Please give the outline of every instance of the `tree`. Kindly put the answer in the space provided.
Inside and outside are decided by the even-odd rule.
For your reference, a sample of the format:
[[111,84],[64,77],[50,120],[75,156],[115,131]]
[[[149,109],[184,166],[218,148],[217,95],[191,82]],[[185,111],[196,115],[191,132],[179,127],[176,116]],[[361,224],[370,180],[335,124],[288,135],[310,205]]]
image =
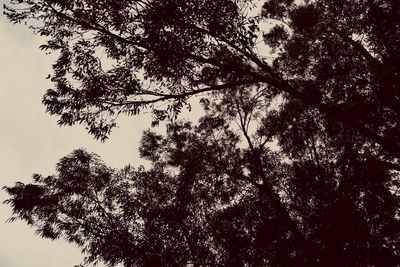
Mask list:
[[[94,136],[104,140],[115,125],[119,114],[137,114],[144,108],[152,108],[155,123],[168,118],[172,121],[165,137],[150,132],[144,133],[140,153],[152,162],[150,170],[128,168],[122,171],[107,169],[94,156],[83,151],[77,151],[61,160],[56,177],[36,177],[33,184],[19,184],[7,188],[16,217],[35,225],[43,236],[54,238],[63,235],[84,248],[90,261],[101,259],[111,264],[121,262],[128,266],[184,265],[261,266],[393,266],[399,261],[398,180],[400,148],[399,139],[399,49],[400,10],[398,1],[363,0],[355,1],[339,0],[296,1],[284,0],[253,1],[207,0],[185,1],[100,1],[78,0],[68,2],[52,0],[42,1],[14,1],[15,6],[5,8],[11,22],[35,22],[31,27],[49,40],[40,48],[60,53],[52,77],[55,87],[46,93],[43,101],[49,113],[60,116],[60,125],[83,123]],[[201,95],[201,102],[207,113],[197,125],[176,122],[177,116],[185,106],[190,109],[190,96]],[[275,140],[279,146],[274,153],[268,145]],[[156,103],[167,103],[163,110]],[[86,162],[94,160],[94,168]],[[65,191],[65,184],[74,187]]]
[[[47,50],[59,50],[60,56],[54,67],[53,81],[56,87],[46,93],[44,100],[49,112],[60,116],[59,124],[85,123],[96,137],[103,139],[115,124],[115,116],[120,113],[137,114],[144,106],[160,101],[175,100],[169,107],[173,116],[180,111],[189,96],[209,91],[225,91],[235,86],[260,84],[273,88],[286,96],[298,99],[334,119],[344,123],[394,155],[399,153],[399,144],[385,131],[393,131],[392,127],[376,124],[376,118],[370,118],[360,106],[358,112],[349,109],[343,102],[349,105],[370,105],[379,100],[379,107],[386,108],[385,120],[397,110],[397,38],[398,10],[396,1],[357,1],[319,1],[296,4],[292,1],[268,1],[263,4],[261,14],[251,15],[259,3],[254,1],[123,1],[85,1],[14,1],[19,7],[6,7],[6,14],[11,22],[38,20],[32,27],[39,34],[49,37],[49,41],[40,48]],[[272,66],[264,60],[265,54],[257,53],[257,37],[262,34],[270,46],[281,51],[272,56],[275,60]],[[349,83],[354,95],[333,96],[333,85],[337,79]],[[269,20],[278,20],[277,24],[270,30],[261,30],[259,25]],[[167,116],[165,110],[155,110],[158,120]],[[328,78],[319,77],[329,70],[329,66],[335,70]],[[109,61],[101,62],[98,53],[104,53]],[[143,75],[146,82],[140,80]]]

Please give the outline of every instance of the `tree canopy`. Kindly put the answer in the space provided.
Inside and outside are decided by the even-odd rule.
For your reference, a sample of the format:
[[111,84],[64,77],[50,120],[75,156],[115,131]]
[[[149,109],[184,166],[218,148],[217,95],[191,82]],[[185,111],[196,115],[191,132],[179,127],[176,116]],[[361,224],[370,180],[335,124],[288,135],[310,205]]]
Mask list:
[[[56,175],[46,177],[35,175],[33,183],[6,187],[15,216],[35,226],[42,236],[55,239],[61,236],[81,246],[89,263],[100,259],[111,265],[121,263],[127,266],[320,266],[396,266],[399,261],[399,225],[400,91],[400,2],[392,0],[320,0],[310,1],[272,0],[263,1],[227,0],[186,0],[102,1],[14,0],[4,11],[12,23],[27,22],[33,30],[47,38],[41,49],[59,54],[51,79],[55,87],[46,92],[43,101],[49,113],[58,116],[60,125],[83,123],[94,137],[105,141],[120,114],[137,115],[145,108],[154,111],[154,125],[165,119],[169,121],[165,136],[150,131],[144,132],[139,154],[151,162],[150,169],[128,167],[122,170],[109,168],[95,155],[79,149],[59,161]],[[206,113],[198,123],[179,122],[179,114],[186,108],[190,111],[193,96],[199,96]]]

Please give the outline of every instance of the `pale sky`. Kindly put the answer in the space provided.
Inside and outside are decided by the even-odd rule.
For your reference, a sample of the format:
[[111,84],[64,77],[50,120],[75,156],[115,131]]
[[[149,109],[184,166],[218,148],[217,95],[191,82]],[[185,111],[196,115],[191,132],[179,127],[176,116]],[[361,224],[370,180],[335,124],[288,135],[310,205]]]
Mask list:
[[[104,161],[111,167],[122,167],[130,163],[134,165],[139,164],[137,147],[142,131],[150,126],[149,114],[136,117],[122,118],[119,122],[120,127],[115,129],[106,143],[102,143],[93,139],[82,126],[64,127],[57,126],[56,122],[57,118],[45,113],[45,107],[40,103],[45,90],[51,87],[51,83],[44,78],[51,72],[51,65],[54,61],[54,56],[45,55],[38,47],[43,41],[23,25],[13,25],[7,22],[1,11],[0,20],[0,186],[10,185],[17,181],[30,182],[32,173],[48,175],[53,174],[54,168],[59,159],[76,149],[82,147],[101,156]],[[51,241],[35,236],[34,231],[23,222],[4,223],[11,215],[9,207],[0,204],[0,267],[70,267],[81,262],[82,257],[78,249],[62,241]],[[7,198],[2,189],[0,195],[0,203]],[[8,0],[0,0],[1,7]]]

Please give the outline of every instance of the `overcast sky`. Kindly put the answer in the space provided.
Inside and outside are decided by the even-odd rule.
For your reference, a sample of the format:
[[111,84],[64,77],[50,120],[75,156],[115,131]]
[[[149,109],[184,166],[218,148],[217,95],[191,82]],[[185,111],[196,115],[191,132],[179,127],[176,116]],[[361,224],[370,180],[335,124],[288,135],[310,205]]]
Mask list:
[[[47,115],[41,103],[42,96],[45,90],[51,87],[51,83],[44,78],[51,72],[51,65],[54,61],[54,57],[47,55],[38,49],[43,40],[33,34],[23,25],[12,25],[6,21],[2,13],[0,19],[0,186],[11,185],[16,181],[29,182],[33,173],[48,175],[52,174],[58,160],[69,153],[74,149],[82,147],[101,156],[106,163],[112,167],[122,167],[130,163],[138,166],[137,147],[142,131],[150,126],[149,115],[144,116],[125,118],[119,121],[119,128],[115,129],[106,143],[102,143],[93,139],[84,128],[79,126],[67,127],[59,127],[56,123],[57,118]],[[70,267],[81,262],[82,257],[78,249],[61,241],[51,241],[35,236],[34,231],[23,222],[4,223],[11,215],[9,207],[0,204],[0,267]],[[0,196],[0,202],[4,201],[7,197],[1,189]],[[8,1],[0,0],[1,6]]]

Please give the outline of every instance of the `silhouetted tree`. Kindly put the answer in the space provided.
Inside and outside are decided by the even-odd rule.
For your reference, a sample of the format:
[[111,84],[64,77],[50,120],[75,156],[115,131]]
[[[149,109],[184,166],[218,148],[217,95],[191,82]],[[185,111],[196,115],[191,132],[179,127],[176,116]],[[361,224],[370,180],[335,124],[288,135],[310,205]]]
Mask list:
[[[150,170],[129,168],[118,171],[107,168],[95,155],[79,150],[60,160],[55,177],[34,176],[34,184],[19,184],[6,188],[16,217],[34,225],[43,236],[53,238],[63,237],[82,246],[89,262],[99,259],[111,264],[122,263],[127,266],[172,266],[190,264],[202,266],[396,266],[399,261],[399,184],[398,180],[400,149],[399,139],[400,87],[399,75],[400,57],[400,5],[397,1],[363,0],[269,1],[193,0],[113,1],[109,0],[41,1],[21,0],[6,8],[6,14],[12,22],[28,21],[35,31],[49,39],[42,49],[60,53],[52,77],[54,88],[47,91],[43,100],[49,113],[59,116],[60,125],[83,123],[96,138],[106,139],[119,114],[137,114],[146,107],[153,110],[155,124],[164,119],[171,119],[166,136],[147,131],[143,137],[139,154],[152,163]],[[196,125],[176,121],[177,116],[185,106],[190,109],[189,97],[199,94],[206,114]],[[166,103],[163,109],[154,104]]]
[[[346,124],[346,128],[351,128],[395,156],[399,156],[400,146],[391,133],[396,130],[398,105],[398,38],[399,10],[397,1],[303,1],[299,2],[271,0],[264,2],[260,12],[256,10],[262,4],[257,1],[156,1],[84,1],[40,1],[12,1],[16,7],[6,7],[6,14],[11,22],[29,21],[36,32],[48,37],[48,42],[40,47],[45,50],[58,50],[60,55],[54,66],[53,81],[56,87],[46,93],[44,100],[49,112],[60,116],[59,124],[84,123],[97,138],[104,138],[115,124],[115,117],[120,113],[136,114],[144,107],[159,101],[171,102],[167,110],[154,110],[157,118],[162,119],[180,112],[189,96],[209,91],[226,91],[238,85],[253,85],[258,84],[284,94],[285,98],[295,98],[332,119]],[[268,47],[257,45],[262,34]],[[265,25],[268,21],[277,21],[272,28]],[[275,53],[271,53],[269,48],[275,49]]]

